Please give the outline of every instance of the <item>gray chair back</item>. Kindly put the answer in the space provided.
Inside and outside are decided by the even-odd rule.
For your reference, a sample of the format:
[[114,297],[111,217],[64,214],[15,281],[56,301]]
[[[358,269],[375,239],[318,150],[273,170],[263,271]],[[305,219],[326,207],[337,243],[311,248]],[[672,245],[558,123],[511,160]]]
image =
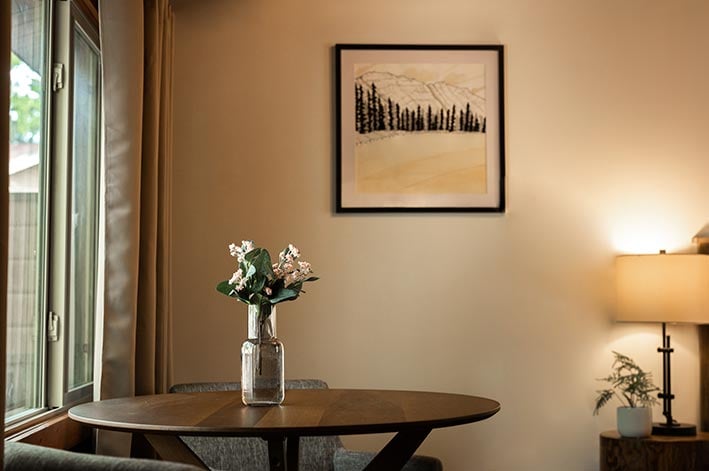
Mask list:
[[[183,436],[182,439],[210,468],[227,471],[269,471],[267,443],[259,438],[223,437],[197,437]],[[324,437],[301,437],[300,442],[300,450],[299,469],[311,471],[333,471],[335,451],[343,446],[338,436],[326,436]],[[178,384],[169,389],[171,393],[179,393],[241,390],[240,382],[206,382]],[[328,385],[323,380],[286,380],[285,386],[286,390],[297,389],[327,389]]]

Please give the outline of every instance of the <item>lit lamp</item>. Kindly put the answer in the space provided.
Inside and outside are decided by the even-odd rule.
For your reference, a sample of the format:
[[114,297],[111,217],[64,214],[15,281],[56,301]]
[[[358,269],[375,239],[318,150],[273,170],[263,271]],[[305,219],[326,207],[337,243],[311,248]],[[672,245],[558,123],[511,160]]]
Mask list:
[[684,323],[699,324],[709,322],[709,256],[698,254],[667,254],[663,251],[656,255],[625,255],[616,258],[617,315],[616,320],[638,322],[662,322],[663,345],[657,349],[663,356],[663,389],[657,396],[663,400],[663,413],[666,422],[653,424],[653,435],[696,435],[696,425],[677,423],[672,416],[672,401],[675,397],[671,390],[671,368],[670,361],[672,350],[670,343],[670,336],[666,334],[666,323]]

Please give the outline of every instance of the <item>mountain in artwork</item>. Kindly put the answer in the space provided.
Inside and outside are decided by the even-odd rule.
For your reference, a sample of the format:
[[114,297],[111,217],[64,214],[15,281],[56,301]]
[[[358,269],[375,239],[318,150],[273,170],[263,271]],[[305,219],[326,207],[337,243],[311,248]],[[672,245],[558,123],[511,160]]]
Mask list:
[[469,103],[472,112],[481,116],[485,116],[485,109],[484,86],[472,89],[457,86],[444,82],[438,82],[426,83],[409,77],[378,71],[369,71],[355,78],[355,84],[361,86],[364,90],[369,89],[373,83],[382,99],[390,99],[394,102],[413,110],[419,106],[423,109],[427,109],[429,105],[433,111],[450,109],[454,106],[459,110],[464,110]]

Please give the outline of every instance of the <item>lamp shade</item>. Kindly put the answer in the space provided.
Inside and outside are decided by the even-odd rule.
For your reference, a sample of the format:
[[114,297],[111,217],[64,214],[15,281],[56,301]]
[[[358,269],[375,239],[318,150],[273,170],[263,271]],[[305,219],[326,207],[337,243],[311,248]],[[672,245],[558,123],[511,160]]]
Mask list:
[[669,322],[702,324],[709,323],[709,255],[695,254],[657,254],[655,255],[630,255],[618,256],[615,263],[617,296],[616,313],[616,320],[642,322]]

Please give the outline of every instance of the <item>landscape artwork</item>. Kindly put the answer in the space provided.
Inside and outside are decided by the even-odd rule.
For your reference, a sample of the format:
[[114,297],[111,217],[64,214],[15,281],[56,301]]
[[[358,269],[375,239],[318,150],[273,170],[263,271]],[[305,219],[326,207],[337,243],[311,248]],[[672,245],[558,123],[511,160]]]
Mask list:
[[485,150],[484,134],[486,130],[484,64],[355,64],[355,178],[357,191],[365,193],[415,193],[430,194],[453,193],[486,193]]
[[441,46],[358,46],[338,45],[338,211],[399,210],[472,211],[503,211],[503,193],[502,126],[500,49],[478,50],[479,46],[445,48]]

